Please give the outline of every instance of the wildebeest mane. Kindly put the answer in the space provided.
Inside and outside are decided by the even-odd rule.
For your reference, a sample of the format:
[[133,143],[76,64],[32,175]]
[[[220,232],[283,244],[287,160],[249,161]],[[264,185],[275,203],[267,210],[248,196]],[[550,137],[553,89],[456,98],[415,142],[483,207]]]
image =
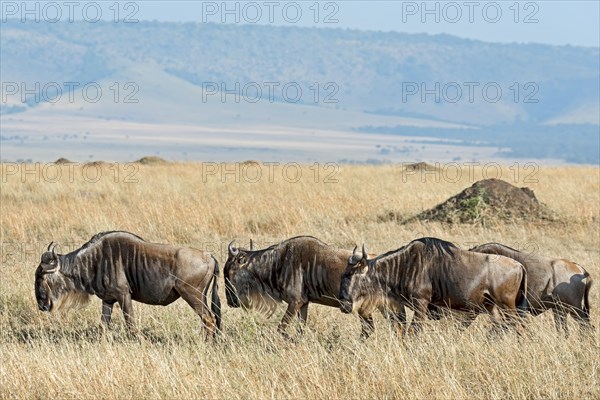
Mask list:
[[492,245],[499,246],[506,249],[513,251],[517,253],[521,253],[521,251],[513,248],[509,246],[500,243],[494,242],[489,242],[491,243],[487,243],[475,246],[469,249],[469,251],[471,251],[478,247]]
[[117,233],[125,234],[130,235],[140,240],[145,241],[144,239],[137,235],[130,232],[124,231],[103,231],[105,232],[100,232],[96,234],[87,242],[82,245],[79,250],[82,250],[90,247],[101,240],[101,239],[110,234]]
[[[296,236],[270,246],[264,249],[256,250],[243,250],[248,257],[249,261],[259,260],[264,257],[268,257],[272,267],[268,278],[268,285],[273,288],[279,289],[277,282],[277,274],[282,266],[280,258],[282,252],[286,247],[289,242],[301,238],[314,240],[320,244],[327,246],[327,244],[312,236]],[[251,271],[257,280],[262,285],[266,284],[263,281],[264,277],[262,277],[255,271]]]
[[312,239],[324,245],[328,245],[328,244],[315,237],[311,236],[301,235],[300,236],[296,236],[274,244],[263,249],[254,250],[242,249],[244,248],[240,249],[245,252],[247,254],[262,254],[267,251],[275,249],[278,247],[283,246],[289,242],[295,240],[300,239],[298,238]]
[[133,237],[142,241],[146,241],[144,239],[137,235],[133,233],[125,231],[103,231],[105,232],[100,232],[91,237],[87,242],[77,249],[65,255],[69,260],[74,259],[79,252],[90,248],[99,242],[107,236],[111,234],[124,234],[129,235]]
[[430,237],[422,237],[424,238],[415,239],[410,243],[420,242],[425,245],[425,253],[429,255],[442,255],[446,253],[452,256],[454,255],[454,250],[459,249],[456,245],[452,243],[438,238]]
[[[137,240],[146,241],[138,235],[125,231],[104,231],[96,234],[89,240],[80,247],[64,255],[61,255],[61,271],[69,273],[76,266],[80,257],[86,250],[90,249],[100,243],[109,235],[114,234],[121,234],[128,235]],[[94,257],[101,257],[102,253],[97,253]],[[88,262],[96,262],[93,260],[88,260]]]
[[438,256],[446,254],[454,257],[454,250],[459,249],[456,245],[450,242],[440,239],[432,237],[424,237],[422,238],[416,239],[405,245],[397,249],[389,251],[374,258],[373,260],[376,261],[387,257],[394,254],[403,252],[411,248],[411,245],[417,242],[419,242],[425,245],[424,253],[430,256]]

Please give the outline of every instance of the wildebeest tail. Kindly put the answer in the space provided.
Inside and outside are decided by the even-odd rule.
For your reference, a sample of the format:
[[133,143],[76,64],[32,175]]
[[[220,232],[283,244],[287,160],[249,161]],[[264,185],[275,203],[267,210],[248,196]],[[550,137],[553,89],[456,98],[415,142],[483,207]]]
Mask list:
[[212,257],[214,261],[214,272],[212,280],[213,280],[212,284],[211,305],[211,310],[216,319],[217,331],[220,332],[221,330],[221,303],[220,298],[218,294],[218,285],[219,267],[218,262],[216,258]]
[[524,316],[528,309],[527,290],[527,286],[528,280],[527,271],[524,266],[521,266],[523,273],[518,293],[516,304],[517,310],[520,316]]
[[583,311],[585,316],[589,321],[590,317],[590,313],[589,294],[590,290],[593,283],[592,279],[588,272],[587,271],[585,272],[586,284],[584,293],[583,304]]

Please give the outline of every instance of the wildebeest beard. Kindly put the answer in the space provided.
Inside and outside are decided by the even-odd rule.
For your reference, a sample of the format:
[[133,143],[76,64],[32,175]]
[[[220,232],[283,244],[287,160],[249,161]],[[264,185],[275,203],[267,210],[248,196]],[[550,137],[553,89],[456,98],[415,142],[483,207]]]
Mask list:
[[86,293],[78,291],[67,291],[62,294],[57,300],[58,304],[54,306],[58,311],[67,310],[74,308],[79,308],[84,306],[88,303],[90,299],[90,295]]
[[91,296],[83,290],[76,287],[73,281],[59,272],[43,274],[39,278],[48,285],[50,292],[49,294],[52,300],[52,307],[50,311],[62,311],[74,308],[80,308],[86,305],[89,301]]

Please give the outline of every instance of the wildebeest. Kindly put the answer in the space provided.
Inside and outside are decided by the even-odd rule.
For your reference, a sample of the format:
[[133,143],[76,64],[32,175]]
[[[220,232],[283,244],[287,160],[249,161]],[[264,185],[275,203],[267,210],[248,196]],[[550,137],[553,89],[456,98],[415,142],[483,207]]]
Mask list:
[[497,327],[501,325],[501,317],[498,308],[503,309],[512,325],[527,307],[526,295],[527,272],[519,262],[507,257],[493,256],[461,250],[453,244],[436,238],[419,238],[400,248],[381,255],[369,260],[363,244],[362,254],[353,254],[348,261],[348,265],[341,282],[339,298],[341,312],[372,313],[375,309],[384,310],[400,316],[404,316],[404,306],[414,310],[412,329],[420,329],[419,322],[427,318],[428,309],[442,307],[468,312],[474,314],[487,310]]
[[573,262],[563,259],[556,259],[533,253],[519,251],[498,243],[488,243],[469,249],[475,252],[505,256],[516,260],[525,266],[528,273],[527,296],[529,304],[528,309],[533,315],[537,315],[551,308],[554,314],[555,324],[558,331],[563,330],[568,336],[567,320],[568,312],[580,323],[582,327],[591,328],[589,298],[589,292],[592,284],[592,280],[588,272],[581,266]]
[[[285,314],[278,327],[278,331],[284,335],[288,324],[297,316],[300,320],[300,330],[306,322],[309,302],[339,308],[338,295],[341,278],[352,252],[348,250],[338,249],[310,236],[300,236],[291,238],[261,250],[247,250],[235,248],[232,241],[228,249],[228,258],[225,264],[224,271],[227,304],[231,307],[259,308],[266,309],[272,312],[279,302],[286,302],[288,306]],[[361,316],[362,335],[367,336],[372,329],[373,321],[370,315]]]
[[[127,327],[132,334],[137,334],[133,313],[132,300],[147,304],[165,306],[182,297],[200,316],[208,337],[213,337],[221,324],[220,303],[217,280],[219,272],[217,260],[208,253],[195,249],[147,242],[135,234],[121,231],[99,232],[80,248],[65,255],[56,254],[55,246],[51,243],[41,257],[41,261],[35,273],[35,292],[38,308],[44,312],[70,308],[73,304],[85,302],[92,294],[102,299],[102,322],[105,327],[109,324],[114,303],[119,303],[124,315]],[[208,293],[212,284],[211,307],[208,306]]]

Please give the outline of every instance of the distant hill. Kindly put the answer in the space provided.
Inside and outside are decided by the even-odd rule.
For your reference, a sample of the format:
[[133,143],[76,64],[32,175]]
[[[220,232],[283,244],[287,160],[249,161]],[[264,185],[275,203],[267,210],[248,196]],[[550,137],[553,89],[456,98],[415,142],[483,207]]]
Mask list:
[[[126,121],[143,124],[180,123],[198,126],[241,125],[248,126],[271,125],[310,128],[318,127],[358,132],[402,126],[418,126],[439,137],[435,130],[474,128],[481,131],[507,125],[517,132],[522,126],[538,135],[543,135],[543,126],[567,125],[593,127],[600,125],[600,53],[598,48],[528,44],[497,44],[456,38],[451,36],[372,32],[351,30],[264,26],[155,22],[142,22],[134,24],[94,23],[22,23],[10,20],[2,25],[0,38],[1,80],[34,87],[37,81],[42,89],[48,82],[57,82],[66,91],[65,82],[100,82],[104,88],[102,102],[68,102],[65,95],[57,103],[37,101],[30,95],[24,105],[16,95],[2,96],[3,140],[15,134],[17,115],[31,115],[36,120],[62,115],[68,118],[94,118],[103,121]],[[233,95],[214,93],[222,86],[230,91],[237,84],[248,91],[238,104]],[[105,97],[116,96],[110,82],[118,82],[118,101],[107,102]],[[594,162],[597,158],[588,154],[583,160],[568,156],[571,162]],[[532,156],[525,144],[512,155]],[[138,100],[138,104],[121,104],[128,94]],[[298,102],[290,101],[296,88],[303,90]],[[262,90],[259,102],[247,101],[256,97],[256,87]],[[269,99],[268,87],[274,83],[273,98]],[[128,82],[134,82],[136,87],[122,87]],[[283,86],[290,86],[287,99]],[[56,89],[48,86],[46,95]],[[595,144],[584,141],[584,148]]]

